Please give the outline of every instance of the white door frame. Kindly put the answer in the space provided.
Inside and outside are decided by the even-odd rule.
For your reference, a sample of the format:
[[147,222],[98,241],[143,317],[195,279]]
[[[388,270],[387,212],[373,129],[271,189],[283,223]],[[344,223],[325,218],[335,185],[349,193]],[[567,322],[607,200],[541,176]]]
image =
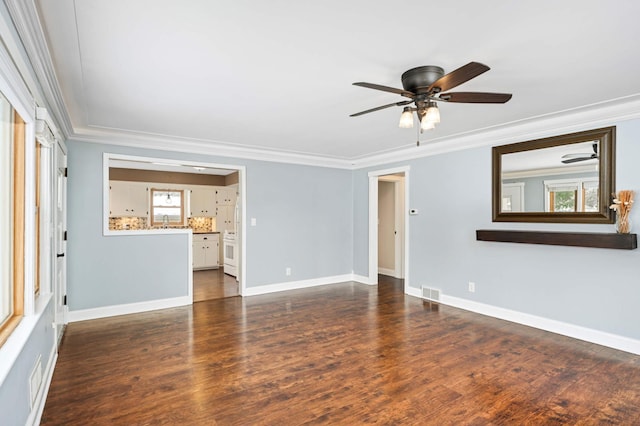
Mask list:
[[402,214],[404,225],[403,235],[404,233],[403,244],[404,262],[403,266],[404,276],[404,291],[406,294],[409,287],[409,230],[408,209],[406,208],[409,204],[410,173],[410,166],[399,167],[368,172],[369,184],[369,255],[368,282],[374,284],[378,284],[378,179],[382,176],[400,173],[404,173],[404,194],[405,208]]
[[54,313],[56,332],[56,338],[59,346],[64,330],[64,328],[68,321],[68,307],[66,303],[67,283],[67,253],[65,234],[67,227],[67,179],[66,175],[67,159],[67,149],[64,143],[57,140],[54,149],[54,188],[55,188],[52,206],[54,214],[54,234],[53,239],[55,260],[54,261],[54,277],[53,281]]

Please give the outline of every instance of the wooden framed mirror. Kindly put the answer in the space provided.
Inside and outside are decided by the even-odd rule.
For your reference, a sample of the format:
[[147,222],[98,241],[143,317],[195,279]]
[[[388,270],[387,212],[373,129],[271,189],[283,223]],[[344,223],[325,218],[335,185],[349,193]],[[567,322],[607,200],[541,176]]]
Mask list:
[[615,126],[493,147],[492,152],[492,206],[494,222],[546,222],[569,223],[614,223],[614,213],[609,207],[615,187]]

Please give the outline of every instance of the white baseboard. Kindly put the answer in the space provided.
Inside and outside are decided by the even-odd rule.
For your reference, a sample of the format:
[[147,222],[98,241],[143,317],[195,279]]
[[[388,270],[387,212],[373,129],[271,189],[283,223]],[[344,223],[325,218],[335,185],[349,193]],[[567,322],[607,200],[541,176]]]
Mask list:
[[378,267],[378,273],[384,275],[394,277],[396,276],[395,270],[393,269],[384,268]]
[[192,298],[188,296],[179,297],[126,304],[101,307],[81,310],[70,311],[68,314],[68,322],[74,322],[108,317],[122,315],[137,313],[188,305],[192,303]]
[[[447,295],[442,295],[440,303],[484,315],[528,326],[577,339],[605,346],[619,350],[640,355],[640,341],[635,339],[609,333],[550,319],[494,306]],[[409,287],[406,293],[412,296],[421,298],[420,289]]]
[[405,287],[405,293],[411,296],[422,298],[421,290],[419,288],[411,287]]
[[351,280],[354,281],[364,284],[369,285],[377,285],[377,280],[370,280],[369,277],[355,274],[351,274]]
[[304,280],[287,282],[246,288],[243,296],[251,296],[298,289],[306,288],[324,285],[340,283],[351,281],[356,281],[353,274],[347,274],[341,275]]
[[42,383],[33,407],[25,424],[36,426],[40,424],[45,405],[46,400],[52,379],[55,366],[57,361],[58,355],[57,346],[52,350],[44,372],[44,379]]

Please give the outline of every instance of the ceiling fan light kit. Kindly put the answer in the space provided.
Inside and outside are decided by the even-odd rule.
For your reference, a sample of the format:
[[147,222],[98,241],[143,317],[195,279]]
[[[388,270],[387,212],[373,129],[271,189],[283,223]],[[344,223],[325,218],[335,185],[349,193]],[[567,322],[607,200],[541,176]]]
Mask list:
[[400,128],[412,128],[414,124],[413,112],[411,108],[409,107],[404,107],[403,111],[400,118],[399,125]]
[[[440,115],[437,102],[470,103],[505,103],[511,99],[512,95],[505,93],[471,92],[463,92],[441,93],[468,81],[489,70],[488,66],[475,62],[471,62],[445,75],[444,69],[437,66],[422,66],[411,69],[403,73],[401,77],[403,89],[399,89],[381,85],[363,82],[357,82],[353,85],[384,91],[400,95],[411,99],[385,105],[349,115],[354,117],[395,106],[404,106],[399,122],[399,128],[412,128],[414,123],[413,112],[418,115],[421,130],[433,129],[440,121]],[[415,108],[405,106],[411,103],[415,104]]]
[[433,101],[429,101],[427,104],[426,114],[425,115],[425,119],[429,120],[435,124],[440,123],[440,115],[439,110],[437,104]]
[[427,119],[426,115],[424,116],[423,116],[421,121],[420,124],[420,129],[423,130],[430,130],[435,128],[435,123]]

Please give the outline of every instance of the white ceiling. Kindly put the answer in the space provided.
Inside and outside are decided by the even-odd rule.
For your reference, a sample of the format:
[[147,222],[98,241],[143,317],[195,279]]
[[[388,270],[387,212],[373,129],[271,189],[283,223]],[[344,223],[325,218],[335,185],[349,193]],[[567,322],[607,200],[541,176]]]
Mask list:
[[450,91],[489,91],[513,93],[513,99],[504,105],[454,104],[440,103],[442,124],[419,137],[426,143],[444,141],[458,135],[640,94],[640,59],[636,45],[640,37],[640,1],[565,0],[517,1],[507,0],[409,1],[333,0],[313,1],[291,0],[254,1],[167,0],[36,0],[59,84],[75,136],[152,135],[161,140],[256,148],[352,160],[416,144],[416,129],[401,129],[397,126],[401,108],[395,107],[350,119],[349,114],[403,99],[393,94],[352,86],[357,80],[401,88],[400,75],[408,69],[423,65],[440,65],[447,73],[471,61],[486,63],[492,70]]

